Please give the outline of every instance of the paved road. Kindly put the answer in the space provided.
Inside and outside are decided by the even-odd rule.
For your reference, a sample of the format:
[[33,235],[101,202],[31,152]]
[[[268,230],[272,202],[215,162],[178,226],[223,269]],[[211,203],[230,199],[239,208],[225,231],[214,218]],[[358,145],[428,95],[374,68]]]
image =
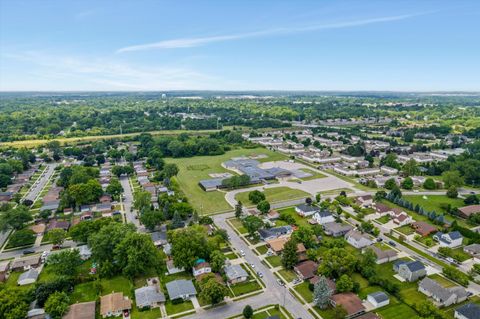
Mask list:
[[[28,250],[26,249],[35,251],[35,253],[39,253],[45,251],[51,251],[53,245],[51,244],[46,244],[48,245],[44,245],[37,247],[24,248],[22,249],[14,250],[6,252],[2,252],[0,255],[0,260],[15,258],[22,257],[23,255],[23,251]],[[74,241],[68,240],[63,244],[62,248],[75,247],[76,247],[76,243]]]
[[54,171],[58,164],[56,163],[50,163],[52,164],[47,164],[47,168],[46,169],[42,175],[35,183],[30,189],[28,193],[24,198],[24,199],[28,199],[32,201],[34,201],[41,192],[44,187],[47,183],[51,176],[53,175]]
[[120,182],[122,186],[124,191],[124,195],[125,199],[120,201],[122,205],[123,204],[126,221],[132,223],[136,226],[138,231],[144,232],[145,230],[143,226],[141,226],[139,220],[135,218],[136,214],[136,213],[132,211],[133,203],[133,192],[131,187],[129,181],[128,177],[124,176],[120,177]]
[[228,235],[231,237],[231,245],[238,251],[242,250],[246,253],[244,259],[249,263],[253,263],[256,270],[262,272],[264,276],[262,278],[266,285],[265,291],[261,294],[257,295],[238,301],[231,303],[186,317],[185,318],[197,319],[210,318],[226,318],[243,313],[243,309],[247,304],[251,305],[254,309],[264,306],[274,304],[279,304],[285,307],[290,313],[296,317],[300,317],[304,319],[312,319],[314,318],[294,296],[285,288],[277,283],[276,278],[270,270],[260,260],[240,237],[230,228],[226,222],[226,218],[233,217],[234,213],[227,213],[225,214],[213,216],[214,222],[219,228],[227,230]]

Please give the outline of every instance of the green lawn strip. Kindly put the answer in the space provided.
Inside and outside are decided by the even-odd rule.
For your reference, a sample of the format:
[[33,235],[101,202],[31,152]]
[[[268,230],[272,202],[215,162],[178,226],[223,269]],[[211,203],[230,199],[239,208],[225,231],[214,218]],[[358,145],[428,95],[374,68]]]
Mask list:
[[234,253],[233,252],[225,254],[225,256],[227,259],[234,260],[232,259],[236,259],[239,257]]
[[265,258],[272,267],[278,267],[282,265],[281,261],[281,257],[279,256],[270,256]]
[[322,178],[328,177],[327,176],[319,172],[317,172],[307,168],[300,168],[300,170],[306,173],[308,173],[312,175],[312,176],[307,177],[303,178],[301,178],[301,180],[306,181]]
[[380,218],[376,219],[376,221],[382,224],[384,224],[388,222],[389,220],[390,222],[390,216],[386,215],[384,216],[383,216]]
[[231,289],[235,295],[236,296],[240,296],[257,290],[262,289],[261,288],[257,281],[253,280],[254,281],[249,281],[241,283],[239,283],[230,286]]
[[382,318],[393,319],[418,318],[416,311],[409,306],[403,303],[399,303],[397,304],[392,304],[385,307],[383,307],[374,311],[376,312],[382,316]]
[[[219,191],[206,192],[197,184],[200,180],[212,178],[208,174],[215,173],[233,173],[222,167],[222,163],[234,157],[247,156],[255,154],[265,154],[268,158],[259,159],[260,162],[282,160],[286,157],[278,152],[274,152],[261,147],[250,149],[241,148],[226,152],[225,154],[216,156],[197,156],[189,158],[167,158],[166,163],[175,163],[179,168],[179,173],[175,178],[181,189],[189,199],[189,201],[200,214],[210,214],[223,211],[227,211],[232,209],[224,198],[225,194]],[[202,164],[202,169],[194,169],[198,167]]]
[[134,319],[154,319],[161,318],[161,315],[160,308],[158,307],[152,309],[141,311],[140,311],[135,307],[133,307],[131,313],[131,318]]
[[297,275],[293,270],[283,269],[279,271],[278,271],[281,276],[288,282],[292,282],[295,279],[299,277]]
[[[291,188],[281,186],[283,187],[277,187],[267,188],[262,192],[266,195],[266,200],[272,203],[291,200],[295,199],[304,198],[309,196],[309,194],[301,190]],[[256,205],[249,200],[248,196],[250,192],[246,191],[247,192],[242,192],[235,195],[235,200],[243,202],[241,203],[247,207],[252,207]]]
[[255,248],[260,254],[261,255],[265,254],[268,251],[268,247],[265,245],[263,245]]
[[309,288],[309,284],[308,282],[304,282],[300,284],[295,286],[294,289],[298,294],[302,296],[307,303],[311,303],[313,300],[313,293]]
[[403,234],[408,236],[409,235],[413,234],[415,232],[413,228],[409,225],[405,225],[394,229],[397,231]]
[[168,299],[165,303],[165,308],[167,312],[168,315],[176,314],[179,313],[193,309],[194,307],[191,301],[186,301],[178,304],[174,304],[169,300]]
[[248,232],[246,228],[243,225],[241,220],[234,218],[228,220],[232,225],[240,234],[244,234]]
[[71,295],[70,296],[70,300],[71,304],[72,304],[80,302],[95,301],[98,297],[97,289],[96,288],[96,284],[93,280],[89,282],[82,283],[76,285]]

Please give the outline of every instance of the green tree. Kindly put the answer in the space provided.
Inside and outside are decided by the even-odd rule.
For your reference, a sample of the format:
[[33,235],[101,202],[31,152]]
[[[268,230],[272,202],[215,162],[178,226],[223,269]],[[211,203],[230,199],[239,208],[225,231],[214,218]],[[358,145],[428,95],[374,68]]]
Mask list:
[[428,190],[432,190],[436,189],[436,185],[435,181],[431,178],[427,178],[423,184],[423,187]]
[[134,208],[142,212],[143,211],[149,208],[151,204],[151,195],[149,192],[145,191],[141,191],[134,193]]
[[202,279],[199,285],[201,290],[200,295],[207,303],[216,304],[224,300],[224,299],[228,294],[228,289],[222,284],[218,282],[213,274],[209,274],[208,276]]
[[397,161],[397,155],[394,153],[389,153],[381,160],[381,164],[389,167],[398,169],[400,168],[400,164]]
[[253,316],[253,310],[251,306],[250,305],[246,305],[243,310],[242,313],[244,317],[244,318],[249,319],[251,319]]
[[240,218],[241,217],[243,213],[243,208],[242,203],[243,202],[239,201],[238,202],[235,206],[235,216],[236,218]]
[[54,245],[61,246],[65,240],[67,235],[65,231],[66,230],[61,229],[57,228],[59,229],[53,229],[48,232],[48,237],[52,243]]
[[336,284],[336,288],[338,292],[348,292],[352,291],[353,287],[353,282],[351,278],[347,274],[343,274],[337,281]]
[[5,287],[2,289],[0,289],[0,318],[13,319],[26,318],[29,307],[29,303],[30,301],[27,295],[25,290],[14,287]]
[[222,270],[225,264],[226,256],[219,250],[214,250],[210,255],[210,263],[212,270],[213,271],[218,273],[219,272]]
[[265,194],[257,190],[256,190],[249,192],[248,198],[253,204],[257,204],[266,199]]
[[329,306],[330,302],[330,297],[332,296],[333,292],[329,286],[327,280],[324,276],[321,276],[318,281],[314,286],[313,299],[314,304],[321,309],[325,309]]
[[348,314],[348,313],[344,307],[342,305],[338,304],[334,307],[333,312],[333,318],[336,319],[345,319]]
[[306,248],[312,248],[315,244],[315,236],[313,231],[312,228],[304,226],[300,226],[294,233],[293,231],[292,237],[294,238],[299,242],[303,243]]
[[259,229],[264,226],[264,224],[262,220],[258,217],[256,216],[250,215],[245,218],[242,221],[243,226],[246,228],[250,236],[254,236]]
[[210,247],[203,227],[197,225],[189,227],[168,232],[168,234],[172,247],[171,251],[175,266],[190,269],[194,266],[196,260],[200,258],[207,259],[210,254]]
[[178,167],[177,165],[173,163],[169,163],[164,166],[163,173],[165,177],[170,178],[177,175],[179,171]]
[[410,159],[403,165],[402,170],[405,176],[414,176],[419,174],[419,169],[417,165],[417,163],[415,159]]
[[294,238],[290,238],[290,240],[289,241],[285,243],[282,253],[281,257],[282,265],[287,269],[293,269],[294,266],[298,263],[297,246],[297,242]]
[[184,226],[184,223],[181,217],[179,212],[177,211],[174,212],[172,220],[171,225],[173,229],[180,228]]
[[384,187],[389,190],[393,189],[396,185],[397,187],[396,182],[394,178],[391,178],[386,181],[385,182]]
[[163,220],[163,213],[159,211],[151,210],[145,210],[140,216],[140,221],[145,227],[151,231],[153,231],[154,230],[156,226],[160,225]]
[[338,278],[344,274],[351,274],[354,270],[357,262],[357,258],[350,252],[344,248],[339,248],[335,247],[330,249],[323,254],[323,261],[319,267],[319,273],[327,277],[332,278]]
[[450,198],[457,198],[458,196],[458,192],[456,187],[454,186],[450,186],[452,187],[449,187],[446,193],[446,196]]
[[110,181],[110,182],[105,191],[113,197],[118,199],[119,197],[123,192],[124,191],[122,186],[118,178],[112,178]]
[[9,210],[0,215],[0,229],[5,230],[11,227],[16,230],[20,230],[20,229],[24,228],[25,224],[29,222],[33,219],[31,214],[28,209],[28,208],[22,205],[18,205],[17,207]]
[[258,202],[257,209],[263,214],[265,214],[269,212],[270,210],[270,203],[268,201],[264,200],[259,203]]
[[54,269],[55,274],[63,275],[68,276],[72,276],[76,275],[78,267],[82,264],[82,260],[78,249],[68,250],[63,250],[57,253],[53,254],[48,258],[47,263],[48,267],[50,267]]
[[49,296],[45,304],[45,310],[52,318],[53,319],[58,319],[62,318],[65,313],[66,315],[66,313],[68,309],[70,300],[66,292],[54,292],[53,294]]
[[401,185],[403,189],[409,190],[413,189],[414,184],[413,181],[411,177],[406,177],[403,181]]
[[445,188],[449,189],[451,187],[459,187],[463,186],[464,182],[464,181],[459,172],[457,171],[447,171],[442,173],[442,179],[444,183]]
[[35,233],[30,229],[21,229],[19,230],[14,232],[10,237],[8,242],[9,246],[14,247],[24,246],[33,244],[35,241]]
[[367,248],[361,256],[358,263],[358,267],[360,271],[361,274],[366,278],[370,278],[374,275],[375,275],[377,271],[377,267],[376,260],[377,262],[377,257],[373,250],[371,248]]

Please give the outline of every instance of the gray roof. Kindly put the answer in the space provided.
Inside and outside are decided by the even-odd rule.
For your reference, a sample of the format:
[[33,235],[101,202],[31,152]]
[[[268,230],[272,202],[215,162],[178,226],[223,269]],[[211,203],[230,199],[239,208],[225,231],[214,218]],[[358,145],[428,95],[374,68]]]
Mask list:
[[381,291],[380,291],[369,294],[368,296],[370,296],[378,303],[380,303],[389,300],[389,298],[387,294]]
[[328,217],[333,215],[328,211],[321,211],[317,213],[319,214],[318,215],[321,217]]
[[461,238],[463,238],[459,231],[454,231],[449,233],[446,235],[450,235],[448,236],[453,240]]
[[420,271],[421,270],[425,269],[425,266],[419,261],[411,261],[413,262],[408,262],[405,264],[408,269],[412,272]]
[[442,302],[443,302],[450,298],[454,293],[460,298],[467,296],[467,292],[463,287],[457,286],[446,288],[442,286],[436,281],[426,277],[419,283],[419,287],[431,293],[431,294]]
[[347,224],[343,224],[335,222],[331,222],[323,225],[323,228],[327,231],[334,233],[342,232],[351,230],[353,227]]
[[258,230],[259,235],[263,238],[276,237],[290,233],[292,231],[292,227],[288,225],[287,226],[283,226],[271,228],[267,229],[268,228]]
[[475,319],[480,318],[480,306],[476,304],[472,303],[468,303],[458,308],[455,311],[468,319]]
[[232,265],[230,266],[225,266],[224,269],[226,275],[229,280],[235,279],[243,277],[248,277],[248,275],[246,271],[239,265]]
[[304,204],[301,204],[297,206],[298,209],[304,212],[318,212],[321,210],[318,207]]
[[21,282],[21,281],[29,279],[34,279],[32,280],[36,281],[39,275],[37,271],[37,270],[34,269],[32,268],[27,271],[21,274],[18,279],[17,282]]
[[177,280],[169,282],[166,284],[166,288],[171,301],[172,300],[175,299],[180,298],[185,295],[196,295],[196,290],[191,280],[190,280],[180,279],[182,280]]
[[157,287],[153,286],[144,286],[146,287],[142,287],[135,290],[135,298],[137,306],[137,307],[142,308],[146,306],[148,306],[154,303],[165,302],[165,295],[157,290]]
[[215,178],[213,179],[201,180],[199,183],[200,185],[206,189],[219,187],[220,186],[222,185],[222,180],[223,182],[224,178]]
[[472,252],[472,253],[476,254],[480,253],[480,244],[470,244],[472,245],[465,246],[464,249],[466,251]]
[[150,233],[151,238],[153,242],[159,241],[166,242],[167,240],[167,234],[166,232],[158,231],[156,232],[154,232]]

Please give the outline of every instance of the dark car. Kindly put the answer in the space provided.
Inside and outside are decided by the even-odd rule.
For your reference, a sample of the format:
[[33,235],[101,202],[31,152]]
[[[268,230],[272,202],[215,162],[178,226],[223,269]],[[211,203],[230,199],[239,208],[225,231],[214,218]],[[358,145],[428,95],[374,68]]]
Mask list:
[[29,249],[28,250],[24,250],[23,253],[25,255],[31,254],[35,253],[35,250]]
[[395,247],[396,245],[396,243],[392,241],[389,241],[389,243],[390,245]]

